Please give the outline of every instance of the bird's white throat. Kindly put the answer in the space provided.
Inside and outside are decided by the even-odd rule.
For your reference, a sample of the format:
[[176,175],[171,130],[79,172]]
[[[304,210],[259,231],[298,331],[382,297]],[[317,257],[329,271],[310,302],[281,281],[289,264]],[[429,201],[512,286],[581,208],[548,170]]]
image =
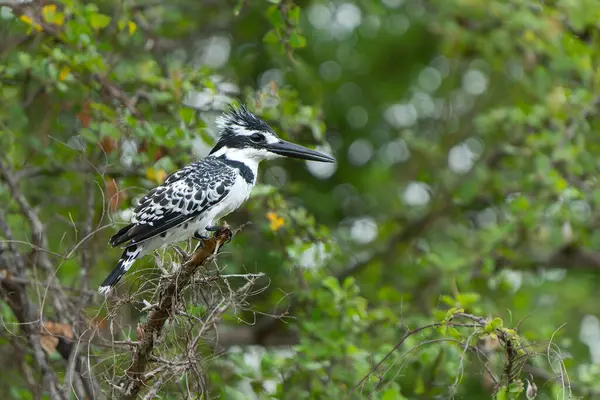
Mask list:
[[211,155],[215,157],[224,157],[229,160],[241,162],[249,168],[250,168],[254,175],[256,176],[258,170],[258,166],[261,161],[280,158],[280,156],[265,149],[259,149],[247,147],[245,148],[233,148],[223,147]]

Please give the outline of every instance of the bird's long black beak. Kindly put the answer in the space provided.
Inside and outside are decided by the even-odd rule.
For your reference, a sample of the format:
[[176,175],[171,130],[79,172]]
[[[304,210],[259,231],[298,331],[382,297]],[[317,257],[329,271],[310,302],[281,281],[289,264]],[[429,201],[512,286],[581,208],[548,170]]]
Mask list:
[[267,146],[268,150],[282,156],[301,159],[313,161],[326,162],[332,163],[336,160],[330,156],[293,143],[282,140]]

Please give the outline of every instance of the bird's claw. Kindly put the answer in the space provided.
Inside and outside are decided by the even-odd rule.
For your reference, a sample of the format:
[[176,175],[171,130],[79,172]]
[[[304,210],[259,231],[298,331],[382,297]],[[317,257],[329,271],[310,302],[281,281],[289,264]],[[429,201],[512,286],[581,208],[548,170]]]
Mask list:
[[233,232],[227,227],[222,227],[223,230],[227,236],[225,243],[230,243],[233,237]]
[[193,234],[193,239],[195,239],[199,241],[207,240],[210,239],[210,235],[206,234],[201,234],[197,232]]
[[221,225],[207,226],[205,227],[205,231],[209,232],[213,232],[213,237],[214,237],[218,236],[221,232],[225,231],[227,234],[227,239],[225,243],[229,243],[232,240],[233,234],[229,228],[229,226],[224,220]]
[[[207,240],[211,238],[211,234],[204,234],[199,232],[201,231],[196,231],[193,236],[193,238],[201,241],[203,240]],[[204,228],[205,233],[206,232],[212,232],[213,234],[212,236],[216,235],[216,234],[221,228],[221,226],[215,225],[209,225]]]

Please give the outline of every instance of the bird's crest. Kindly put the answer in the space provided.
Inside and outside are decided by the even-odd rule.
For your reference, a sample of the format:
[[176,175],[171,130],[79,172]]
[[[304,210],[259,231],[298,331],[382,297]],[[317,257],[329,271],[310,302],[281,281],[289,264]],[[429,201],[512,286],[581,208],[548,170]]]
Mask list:
[[236,107],[230,105],[228,110],[224,114],[217,118],[216,123],[218,129],[221,135],[232,134],[251,134],[256,131],[272,131],[268,124],[253,114],[243,105]]

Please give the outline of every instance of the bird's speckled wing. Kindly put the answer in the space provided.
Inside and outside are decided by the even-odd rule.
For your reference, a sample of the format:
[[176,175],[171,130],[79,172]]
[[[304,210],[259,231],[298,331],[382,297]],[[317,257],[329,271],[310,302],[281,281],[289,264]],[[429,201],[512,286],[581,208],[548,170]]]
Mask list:
[[225,198],[229,193],[235,182],[236,176],[235,170],[216,158],[208,158],[192,164],[170,175],[163,184],[153,189],[141,199],[136,208],[130,225],[123,228],[112,237],[109,242],[113,247],[129,241],[139,243],[168,231],[200,215]]

